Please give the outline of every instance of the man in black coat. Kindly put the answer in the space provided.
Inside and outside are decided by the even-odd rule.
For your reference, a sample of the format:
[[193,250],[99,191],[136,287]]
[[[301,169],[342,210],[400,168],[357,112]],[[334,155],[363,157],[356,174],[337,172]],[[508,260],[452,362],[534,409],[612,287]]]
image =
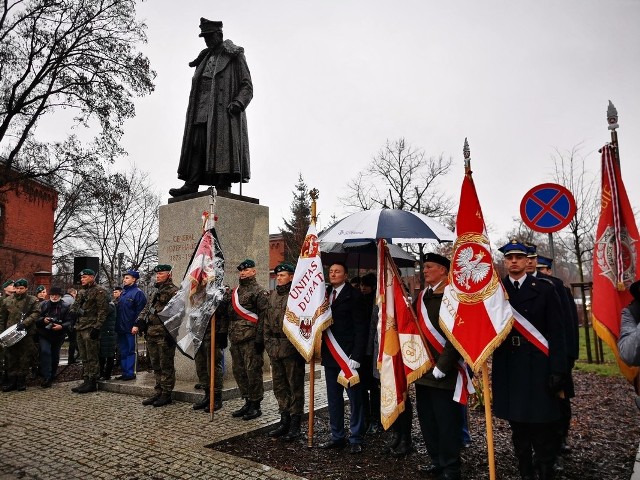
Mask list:
[[[342,351],[351,370],[357,371],[363,361],[368,335],[368,321],[364,317],[364,307],[362,293],[347,282],[347,268],[342,262],[330,265],[329,280],[331,286],[328,290],[328,296],[332,311],[333,323],[330,328],[337,345]],[[321,358],[325,371],[331,433],[331,439],[319,445],[321,449],[343,448],[346,444],[344,421],[344,407],[343,392],[345,387],[338,382],[338,377],[342,369],[333,353],[329,349],[325,333],[322,344]],[[346,388],[350,404],[350,435],[349,440],[351,453],[361,453],[365,427],[362,388],[359,383]]]
[[[567,357],[561,308],[552,283],[526,274],[527,248],[515,239],[500,249],[504,256],[508,274],[502,281],[508,295],[511,306],[529,322],[529,326],[518,328],[514,325],[506,339],[494,352],[492,371],[493,403],[494,415],[510,422],[515,453],[518,460],[522,480],[534,480],[533,452],[535,451],[540,480],[546,480],[554,478],[553,466],[560,446],[557,424],[561,417],[560,399],[564,396],[563,390],[567,372]],[[548,346],[547,353],[531,341],[536,336],[544,337]]]

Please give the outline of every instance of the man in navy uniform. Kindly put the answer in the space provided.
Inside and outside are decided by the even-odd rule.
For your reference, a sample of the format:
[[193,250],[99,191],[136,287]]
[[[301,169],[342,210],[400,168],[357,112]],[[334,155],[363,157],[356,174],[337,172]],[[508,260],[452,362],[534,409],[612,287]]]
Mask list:
[[[361,292],[347,282],[347,266],[341,263],[335,263],[330,266],[328,296],[332,311],[333,323],[330,328],[336,343],[334,347],[339,349],[344,354],[343,358],[351,371],[357,371],[363,361],[368,338],[369,320],[364,318],[365,308]],[[322,364],[325,368],[325,372],[331,436],[329,440],[318,446],[323,449],[342,449],[346,444],[344,421],[344,403],[343,394],[345,387],[337,381],[341,368],[336,357],[330,349],[324,335],[321,352]],[[346,388],[350,404],[350,452],[356,454],[361,453],[365,427],[362,387],[359,383]]]
[[[538,279],[526,273],[527,248],[515,239],[500,249],[504,256],[504,261],[508,274],[502,281],[512,307],[528,321],[523,327],[513,327],[503,343],[494,351],[492,372],[493,402],[494,415],[510,422],[515,453],[518,459],[520,475],[523,480],[536,479],[533,461],[533,451],[535,453],[540,480],[554,479],[553,466],[560,447],[560,436],[556,427],[562,415],[560,400],[564,395],[563,389],[567,374],[567,356],[560,302],[551,282]],[[545,352],[544,343],[549,347]]]

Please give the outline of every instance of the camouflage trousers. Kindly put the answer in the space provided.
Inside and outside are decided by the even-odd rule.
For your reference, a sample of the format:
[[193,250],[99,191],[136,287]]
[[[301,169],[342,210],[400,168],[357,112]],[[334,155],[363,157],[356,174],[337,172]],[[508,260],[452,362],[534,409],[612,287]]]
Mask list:
[[31,366],[31,362],[35,348],[32,336],[27,336],[13,345],[4,349],[5,363],[5,370],[8,377],[26,377],[29,373]]
[[83,366],[83,378],[87,381],[97,381],[99,374],[99,353],[100,343],[99,339],[91,339],[90,336],[91,329],[86,329],[84,330],[78,330],[76,334],[78,349]]
[[171,393],[174,388],[176,380],[174,362],[176,348],[175,343],[171,342],[171,346],[167,341],[165,335],[147,335],[147,351],[155,377],[155,390],[159,393]]
[[278,403],[280,413],[288,412],[292,415],[297,414],[302,414],[304,407],[304,389],[305,361],[300,355],[296,355],[284,358],[270,359],[271,364],[273,387],[273,391]]
[[263,380],[263,368],[264,362],[263,355],[256,353],[253,340],[236,344],[232,343],[230,349],[232,360],[232,367],[233,375],[238,385],[242,397],[251,401],[261,401],[264,395]]
[[[211,345],[210,338],[205,338],[196,353],[194,358],[198,380],[199,383],[208,386],[210,385]],[[214,377],[214,394],[221,394],[223,389],[223,350],[216,347]]]

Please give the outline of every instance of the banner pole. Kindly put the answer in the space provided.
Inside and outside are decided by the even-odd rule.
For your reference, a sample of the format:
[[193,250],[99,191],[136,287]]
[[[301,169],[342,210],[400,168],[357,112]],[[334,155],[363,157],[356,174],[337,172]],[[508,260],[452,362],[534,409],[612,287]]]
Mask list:
[[485,414],[487,437],[486,435],[487,443],[488,459],[490,480],[496,480],[495,465],[495,460],[494,445],[492,421],[491,402],[491,395],[489,387],[489,380],[487,363],[485,361],[482,367],[483,389],[483,393],[485,410]]
[[308,426],[308,448],[313,448],[314,421],[314,410],[315,388],[315,352],[311,358],[309,364],[310,368],[309,375],[309,403]]
[[215,373],[215,331],[216,317],[215,311],[211,318],[210,323],[211,338],[210,345],[210,356],[209,369],[210,373],[209,394],[209,399],[210,421],[213,421],[214,417],[214,395]]

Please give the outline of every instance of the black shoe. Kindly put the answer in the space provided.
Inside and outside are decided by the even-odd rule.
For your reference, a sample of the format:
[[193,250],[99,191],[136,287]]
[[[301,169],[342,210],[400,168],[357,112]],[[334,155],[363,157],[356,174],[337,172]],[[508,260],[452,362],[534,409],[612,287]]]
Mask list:
[[376,434],[383,432],[384,430],[381,424],[377,422],[371,422],[368,427],[366,433],[367,435]]
[[566,438],[562,440],[560,448],[560,452],[563,454],[570,454],[572,450],[570,446],[566,443]]
[[298,439],[301,434],[301,414],[295,414],[291,416],[291,421],[288,433],[282,438],[286,442],[291,442]]
[[426,465],[418,465],[417,469],[419,473],[426,475],[437,475],[441,473],[442,469],[432,464],[428,464]]
[[54,381],[50,378],[46,378],[41,384],[41,387],[44,388],[50,388],[52,385],[52,381]]
[[153,405],[155,401],[159,399],[161,395],[161,393],[157,393],[152,396],[142,401],[142,405],[148,406],[149,405]]
[[17,386],[15,381],[12,382],[3,386],[2,389],[3,392],[9,392],[15,390],[16,390]]
[[326,450],[329,449],[335,449],[339,450],[343,449],[346,445],[347,444],[346,440],[343,439],[339,440],[335,440],[331,439],[326,442],[322,443],[318,445],[318,448]]
[[97,387],[96,382],[95,380],[91,380],[80,386],[76,392],[77,393],[82,394],[86,393],[95,392],[97,391]]
[[172,403],[171,393],[167,394],[163,393],[156,401],[154,401],[152,405],[155,407],[161,407]]
[[16,390],[19,391],[25,391],[26,389],[26,378],[23,376],[21,376],[17,378],[16,383]]
[[358,454],[362,452],[362,445],[360,444],[351,444],[350,449],[350,454]]
[[173,197],[183,196],[184,195],[192,193],[196,193],[198,190],[198,186],[190,186],[186,184],[179,188],[173,188],[169,190],[169,194]]
[[222,399],[222,395],[221,393],[219,394],[214,394],[214,411],[218,411],[218,410],[222,409],[223,405]]
[[249,404],[249,408],[243,416],[242,419],[246,421],[254,419],[262,415],[262,413],[260,407],[260,401],[250,401]]
[[201,383],[198,383],[194,385],[194,389],[197,390],[204,390],[205,388],[205,384]]
[[111,379],[111,376],[103,375],[99,377],[99,380],[102,381],[107,381]]
[[401,438],[400,434],[396,430],[392,431],[391,436],[387,443],[383,446],[382,452],[383,454],[387,454],[391,453],[391,451],[399,445]]
[[233,412],[232,413],[232,417],[236,418],[243,417],[249,409],[249,402],[246,398],[245,400],[245,404],[239,409]]
[[82,384],[78,385],[77,386],[72,388],[71,391],[75,393],[79,393],[77,392],[88,383],[87,382],[85,379]]
[[407,455],[413,451],[413,447],[412,444],[411,439],[405,440],[407,439],[402,439],[397,447],[391,449],[391,456],[398,458],[403,457]]
[[135,379],[136,377],[135,375],[131,376],[120,375],[114,379],[118,380],[125,381],[130,381]]
[[199,410],[204,409],[209,406],[210,401],[210,397],[209,395],[205,395],[205,396],[201,401],[197,402],[192,405],[193,410]]

